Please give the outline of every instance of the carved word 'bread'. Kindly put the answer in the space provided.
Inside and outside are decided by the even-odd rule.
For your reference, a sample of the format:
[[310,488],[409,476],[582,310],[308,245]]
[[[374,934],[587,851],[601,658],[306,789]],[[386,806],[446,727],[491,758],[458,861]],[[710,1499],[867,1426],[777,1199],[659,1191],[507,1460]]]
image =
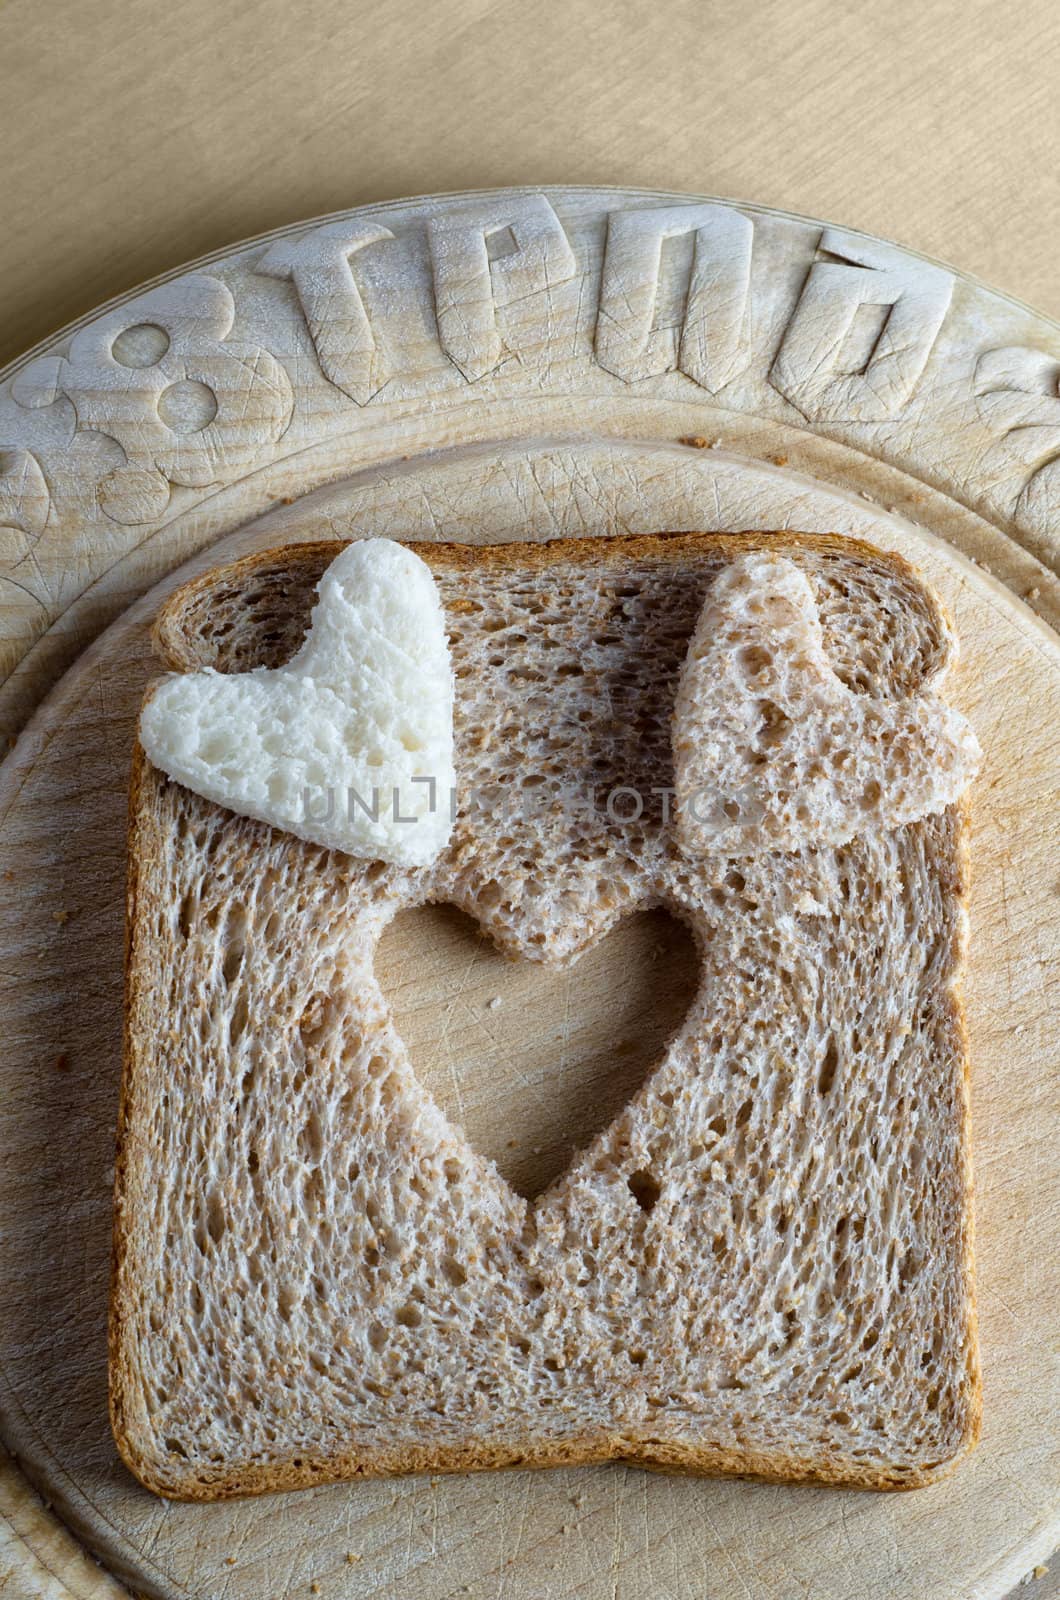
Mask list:
[[336,559],[321,579],[309,633],[288,665],[226,676],[210,669],[167,677],[148,698],[141,716],[140,741],[154,765],[196,792],[240,814],[278,826],[303,839],[355,855],[406,866],[427,864],[444,848],[452,829],[453,757],[453,678],[438,592],[428,567],[407,547],[385,538],[354,543]]
[[804,573],[789,559],[759,551],[740,556],[716,580],[701,613],[681,677],[675,706],[674,751],[677,827],[684,849],[740,855],[766,850],[792,851],[814,844],[843,844],[870,828],[898,826],[941,811],[956,800],[975,776],[982,752],[968,722],[930,689],[896,699],[851,691],[837,673],[828,657],[814,593]]

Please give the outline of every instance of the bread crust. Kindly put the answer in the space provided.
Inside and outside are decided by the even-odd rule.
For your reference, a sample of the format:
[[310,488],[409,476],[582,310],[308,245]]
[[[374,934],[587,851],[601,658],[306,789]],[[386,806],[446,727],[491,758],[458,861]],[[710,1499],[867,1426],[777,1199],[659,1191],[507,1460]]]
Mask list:
[[[470,571],[478,568],[532,572],[571,563],[616,567],[651,557],[674,559],[688,553],[713,554],[729,560],[746,551],[765,548],[780,556],[808,552],[856,558],[910,579],[921,586],[936,623],[952,636],[952,624],[947,612],[910,561],[895,552],[885,552],[856,537],[834,534],[810,534],[793,531],[716,533],[679,530],[601,538],[563,538],[533,543],[515,541],[491,545],[468,545],[452,542],[409,541],[409,547],[434,571]],[[324,569],[346,548],[346,540],[316,540],[268,548],[202,573],[179,588],[161,607],[151,635],[156,651],[169,670],[189,670],[202,664],[190,648],[182,624],[198,602],[222,588],[235,589],[253,585],[265,572],[278,567]]]
[[947,1479],[979,1440],[981,1410],[977,1412],[964,1446],[948,1460],[905,1471],[869,1469],[836,1456],[808,1462],[797,1457],[646,1441],[643,1445],[622,1435],[576,1438],[561,1446],[553,1442],[545,1446],[528,1438],[517,1446],[497,1446],[476,1440],[459,1449],[382,1450],[369,1454],[352,1450],[316,1461],[304,1455],[290,1464],[265,1465],[250,1463],[177,1479],[160,1474],[157,1460],[141,1448],[112,1419],[117,1447],[124,1463],[144,1487],[162,1498],[188,1504],[248,1498],[329,1484],[416,1475],[436,1476],[484,1471],[543,1470],[614,1463],[664,1474],[703,1478],[728,1478],[762,1484],[827,1487],[878,1492],[907,1492]]
[[[961,1146],[967,1204],[963,1227],[965,1269],[970,1285],[966,1420],[959,1446],[949,1458],[908,1468],[873,1468],[826,1448],[814,1459],[600,1431],[560,1440],[527,1438],[516,1444],[475,1437],[458,1447],[366,1448],[362,1445],[316,1459],[305,1453],[281,1463],[226,1463],[180,1474],[136,1413],[129,1332],[133,1308],[125,1270],[135,1216],[130,1181],[130,1126],[138,1073],[143,1071],[136,1011],[140,997],[130,979],[137,962],[146,874],[159,855],[142,802],[150,765],[137,741],[132,754],[129,792],[124,1059],[118,1116],[109,1334],[111,1426],[121,1459],[144,1486],[162,1497],[190,1503],[251,1496],[344,1480],[411,1474],[567,1466],[616,1461],[650,1470],[713,1477],[735,1477],[767,1483],[805,1483],[875,1490],[909,1490],[947,1476],[980,1439],[983,1392],[977,1345],[969,1127],[969,1050],[961,987],[967,922],[948,1000],[961,1037],[963,1114]],[[786,532],[725,534],[682,532],[485,546],[420,543],[411,546],[434,570],[540,570],[570,561],[621,566],[636,560],[671,557],[692,550],[727,556],[767,545],[773,553],[841,554],[914,577],[915,569],[903,558],[841,535],[814,535]],[[178,669],[202,665],[183,626],[196,605],[221,588],[243,588],[274,567],[323,569],[345,545],[331,540],[270,549],[200,575],[177,591],[161,609],[154,630],[155,646],[168,667]],[[956,869],[959,899],[966,903],[968,880],[968,805],[961,802]],[[944,608],[926,585],[925,592],[940,629],[952,634]]]

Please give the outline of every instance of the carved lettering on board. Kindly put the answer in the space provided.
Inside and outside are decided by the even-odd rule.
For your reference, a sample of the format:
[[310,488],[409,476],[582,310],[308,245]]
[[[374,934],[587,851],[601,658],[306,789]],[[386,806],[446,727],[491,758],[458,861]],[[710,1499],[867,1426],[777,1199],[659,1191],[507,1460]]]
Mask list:
[[[0,415],[0,526],[24,539],[37,539],[50,513],[45,469],[76,429],[96,437],[78,470],[95,461],[97,503],[112,521],[142,527],[165,517],[173,484],[203,489],[234,480],[271,458],[295,411],[291,378],[266,345],[269,317],[234,339],[236,308],[229,285],[207,272],[192,272],[104,314],[70,336],[67,354],[39,357],[14,376],[6,399],[15,427]],[[758,375],[770,357],[752,316],[751,280],[756,226],[746,214],[718,201],[621,206],[607,213],[596,320],[593,351],[599,366],[628,384],[681,372],[708,394],[719,394],[754,362]],[[954,275],[888,245],[825,228],[766,378],[813,426],[884,422],[899,416],[922,378],[950,304]],[[593,312],[580,301],[595,275],[591,258],[579,262],[555,210],[544,194],[498,194],[446,201],[423,209],[439,349],[471,383],[495,372],[511,356],[511,375],[545,358],[569,365]],[[401,331],[424,318],[421,261],[400,255],[420,243],[399,244],[384,222],[355,216],[330,221],[267,245],[249,270],[292,284],[268,309],[288,351],[295,296],[326,380],[359,405],[367,405],[390,379],[401,374],[423,393],[446,371]],[[1019,504],[1024,521],[1052,515],[1060,495],[1060,397],[1053,358],[1025,349],[989,351],[978,363],[975,392],[982,417],[1030,472]],[[354,258],[375,246],[388,246],[387,283],[392,272],[394,329],[381,341],[371,323],[379,295],[366,292]],[[808,236],[803,229],[787,263],[793,268]],[[247,317],[259,315],[257,297],[248,297]],[[373,285],[384,264],[372,262]]]
[[523,302],[538,302],[541,326],[547,336],[550,291],[575,276],[577,263],[564,230],[550,202],[542,194],[486,196],[443,208],[429,219],[428,228],[438,332],[442,348],[468,381],[477,381],[497,367],[505,351],[497,319],[497,309]]
[[395,237],[389,229],[376,222],[353,218],[329,223],[299,237],[276,240],[258,264],[255,271],[278,278],[292,280],[322,369],[328,380],[359,404],[366,404],[385,382],[388,377],[349,258],[369,245]]
[[41,467],[32,453],[22,448],[0,449],[0,568],[12,566],[21,560],[44,531],[50,508],[50,495]]
[[977,361],[975,375],[976,402],[981,417],[1003,441],[1006,450],[1029,474],[1016,503],[1016,521],[1043,535],[1055,528],[1060,511],[1060,358],[1029,347],[1008,346],[985,352]]
[[195,272],[161,286],[103,316],[74,334],[67,357],[42,357],[18,375],[16,399],[22,406],[47,407],[64,395],[73,403],[79,428],[104,433],[121,447],[126,461],[103,476],[96,491],[104,513],[117,523],[144,524],[163,515],[168,504],[170,483],[203,488],[239,475],[253,466],[286,429],[294,402],[285,369],[260,345],[238,341],[225,342],[236,315],[231,292],[218,278]]
[[[949,307],[953,286],[953,274],[881,243],[826,228],[818,248],[837,259],[813,264],[768,376],[771,384],[811,422],[878,422],[898,416],[914,392]],[[858,320],[864,310],[870,314],[859,339]]]
[[66,454],[74,438],[76,422],[72,408],[66,401],[45,411],[33,412],[18,402],[25,372],[16,370],[8,384],[0,385],[0,572],[9,572],[26,563],[17,580],[21,587],[39,580],[48,589],[47,581],[41,578],[35,548],[47,530],[57,527],[55,483],[64,486],[81,465]]
[[[595,339],[595,357],[602,367],[628,382],[661,375],[677,367],[704,389],[716,393],[737,374],[745,352],[743,342],[748,299],[754,228],[750,218],[727,206],[704,204],[611,212],[609,218]],[[694,235],[694,251],[680,328],[656,326],[656,310],[662,288],[664,241]]]

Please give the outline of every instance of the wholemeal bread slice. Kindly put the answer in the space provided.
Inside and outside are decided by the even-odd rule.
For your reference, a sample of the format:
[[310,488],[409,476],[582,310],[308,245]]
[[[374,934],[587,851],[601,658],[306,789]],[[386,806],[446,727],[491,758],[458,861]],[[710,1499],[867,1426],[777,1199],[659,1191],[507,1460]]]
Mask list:
[[[958,993],[965,939],[965,843],[959,804],[895,827],[876,822],[846,842],[734,855],[682,851],[671,817],[673,702],[691,638],[716,578],[735,559],[761,549],[790,561],[811,587],[831,667],[854,694],[897,702],[937,683],[953,652],[952,632],[936,600],[905,562],[848,539],[781,534],[665,535],[486,547],[416,546],[439,585],[456,679],[455,750],[461,809],[449,845],[433,865],[408,869],[353,859],[233,814],[166,778],[137,753],[131,793],[126,1059],[120,1120],[111,1329],[111,1421],[123,1459],[152,1490],[198,1500],[377,1474],[620,1459],[669,1469],[896,1489],[932,1482],[977,1438],[980,1408],[973,1292],[966,1042]],[[460,905],[512,955],[567,964],[635,909],[663,905],[689,925],[700,951],[700,982],[689,1015],[640,1093],[534,1204],[518,1197],[420,1088],[372,971],[376,941],[398,909],[431,900]],[[238,671],[286,662],[302,643],[319,580],[342,546],[321,542],[255,556],[186,585],[158,617],[157,644],[169,668]],[[602,801],[622,788],[641,797],[640,813]]]

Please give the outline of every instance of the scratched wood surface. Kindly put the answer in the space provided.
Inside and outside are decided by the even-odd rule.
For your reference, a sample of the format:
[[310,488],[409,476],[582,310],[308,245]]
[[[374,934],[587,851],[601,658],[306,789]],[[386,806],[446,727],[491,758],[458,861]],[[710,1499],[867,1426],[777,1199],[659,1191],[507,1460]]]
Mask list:
[[[1040,1247],[1057,1225],[1057,1178],[1043,1157],[1055,1111],[1056,1024],[1046,998],[1056,965],[1054,818],[1060,771],[1060,585],[1052,451],[1060,441],[1060,332],[1051,324],[941,269],[862,237],[764,212],[666,196],[571,190],[462,196],[334,218],[235,251],[91,319],[0,377],[0,709],[8,735],[24,730],[0,775],[0,977],[7,1034],[0,1044],[0,1282],[0,1430],[59,1513],[136,1591],[169,1596],[406,1595],[622,1594],[997,1598],[1048,1553],[1057,1540],[1057,1264]],[[914,553],[955,607],[966,651],[954,694],[975,721],[991,762],[977,802],[973,1034],[987,1429],[982,1451],[948,1484],[908,1497],[862,1497],[664,1480],[622,1470],[328,1489],[242,1507],[184,1508],[154,1503],[117,1466],[105,1423],[103,1326],[120,983],[121,827],[130,725],[149,664],[143,591],[189,558],[202,567],[232,550],[325,532],[486,539],[667,526],[840,528]],[[482,1060],[559,1002],[555,994],[502,981],[459,930],[419,918],[394,946],[391,990],[425,1075]],[[92,1596],[115,1593],[5,1467],[1,1561],[26,1548],[26,1593]],[[605,965],[561,997],[583,1020],[564,1074],[592,1073],[592,1041],[612,1040]],[[456,1039],[438,1043],[437,1008],[471,958],[479,959]],[[540,1152],[548,1160],[548,1069],[538,1061]],[[25,725],[35,704],[69,667],[48,704]],[[609,959],[642,961],[635,943]]]

